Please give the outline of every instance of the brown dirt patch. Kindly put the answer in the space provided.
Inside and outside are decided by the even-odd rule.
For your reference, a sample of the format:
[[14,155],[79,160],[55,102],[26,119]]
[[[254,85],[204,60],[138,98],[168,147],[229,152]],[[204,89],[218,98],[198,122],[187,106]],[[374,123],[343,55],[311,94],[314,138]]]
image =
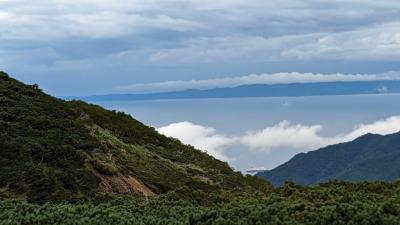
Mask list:
[[102,192],[121,193],[141,193],[145,196],[153,196],[156,194],[150,189],[143,183],[141,181],[130,175],[122,176],[123,175],[117,176],[98,175],[101,180],[100,185],[100,189]]

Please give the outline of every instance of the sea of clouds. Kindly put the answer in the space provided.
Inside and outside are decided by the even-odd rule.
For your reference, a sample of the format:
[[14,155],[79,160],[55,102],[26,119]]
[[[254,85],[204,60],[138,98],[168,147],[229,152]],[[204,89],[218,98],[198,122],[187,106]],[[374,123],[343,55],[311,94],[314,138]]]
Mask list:
[[384,135],[399,132],[400,122],[400,116],[393,116],[388,118],[380,120],[367,124],[360,124],[347,132],[338,134],[331,136],[323,136],[319,133],[323,130],[323,126],[318,124],[308,125],[295,123],[285,120],[275,125],[256,131],[249,131],[237,136],[228,136],[220,133],[214,128],[192,123],[187,121],[170,124],[166,126],[156,129],[164,135],[176,138],[185,143],[207,152],[211,155],[219,159],[229,161],[236,160],[228,156],[229,147],[233,145],[244,145],[248,151],[262,152],[267,154],[273,151],[281,151],[284,149],[298,150],[298,153],[313,149],[317,149],[329,145],[351,141],[363,135],[370,133]]

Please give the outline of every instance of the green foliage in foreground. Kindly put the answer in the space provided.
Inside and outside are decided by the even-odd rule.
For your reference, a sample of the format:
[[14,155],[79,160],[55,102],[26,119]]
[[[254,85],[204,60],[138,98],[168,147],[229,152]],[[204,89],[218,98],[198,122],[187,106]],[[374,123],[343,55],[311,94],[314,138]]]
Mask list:
[[252,194],[248,193],[236,194],[229,193],[209,194],[199,191],[195,192],[185,191],[171,193],[148,199],[140,197],[124,196],[108,196],[98,197],[88,202],[38,205],[14,200],[6,200],[0,201],[0,224],[147,224],[269,224],[305,224],[309,225],[318,224],[358,224],[362,225],[375,224],[400,224],[400,182],[391,184],[387,183],[369,183],[353,184],[332,182],[315,187],[303,187],[288,183],[281,188],[276,189],[267,194]]

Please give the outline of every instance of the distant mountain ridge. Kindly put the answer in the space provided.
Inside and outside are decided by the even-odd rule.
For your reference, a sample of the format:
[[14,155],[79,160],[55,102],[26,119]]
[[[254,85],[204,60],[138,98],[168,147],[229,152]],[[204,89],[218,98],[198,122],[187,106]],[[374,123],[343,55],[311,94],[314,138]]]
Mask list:
[[367,134],[356,139],[350,142],[333,145],[311,152],[298,154],[287,162],[276,168],[265,172],[258,173],[257,176],[266,179],[276,186],[280,186],[286,181],[292,181],[299,184],[306,185],[312,185],[333,180],[340,180],[353,182],[366,181],[394,181],[400,179],[400,132],[385,136],[373,134]]
[[218,88],[206,90],[197,90],[193,89],[181,91],[138,94],[115,94],[80,97],[64,97],[67,99],[80,99],[88,101],[129,101],[150,100],[173,99],[190,99],[213,98],[229,98],[252,97],[285,97],[308,96],[339,95],[373,94],[386,93],[400,93],[400,81],[392,80],[394,81],[381,80],[383,81],[365,81],[343,82],[331,82],[309,83],[274,84],[259,84],[245,85],[229,88]]

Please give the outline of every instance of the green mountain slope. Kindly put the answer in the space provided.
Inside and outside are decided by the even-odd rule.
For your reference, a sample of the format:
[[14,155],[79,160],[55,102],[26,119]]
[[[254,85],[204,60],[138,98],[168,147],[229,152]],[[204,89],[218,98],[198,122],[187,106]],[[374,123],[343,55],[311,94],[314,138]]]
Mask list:
[[234,172],[227,163],[217,160],[209,155],[190,146],[184,145],[177,140],[160,135],[152,128],[144,125],[130,116],[120,112],[106,110],[100,107],[79,101],[66,102],[43,93],[36,85],[25,85],[11,78],[5,72],[0,74],[0,191],[33,201],[59,200],[88,197],[100,192],[126,193],[137,192],[147,195],[153,195],[181,188],[188,188],[208,191],[217,190],[245,190],[266,184],[250,177],[244,177],[238,172]]
[[298,154],[286,163],[272,170],[256,174],[261,177],[270,181],[275,185],[281,185],[286,181],[292,181],[301,184],[307,185],[320,183],[335,179],[354,182],[363,181],[393,181],[400,178],[400,133],[383,136],[379,135],[369,134],[362,136],[351,142],[333,145],[311,152]]

